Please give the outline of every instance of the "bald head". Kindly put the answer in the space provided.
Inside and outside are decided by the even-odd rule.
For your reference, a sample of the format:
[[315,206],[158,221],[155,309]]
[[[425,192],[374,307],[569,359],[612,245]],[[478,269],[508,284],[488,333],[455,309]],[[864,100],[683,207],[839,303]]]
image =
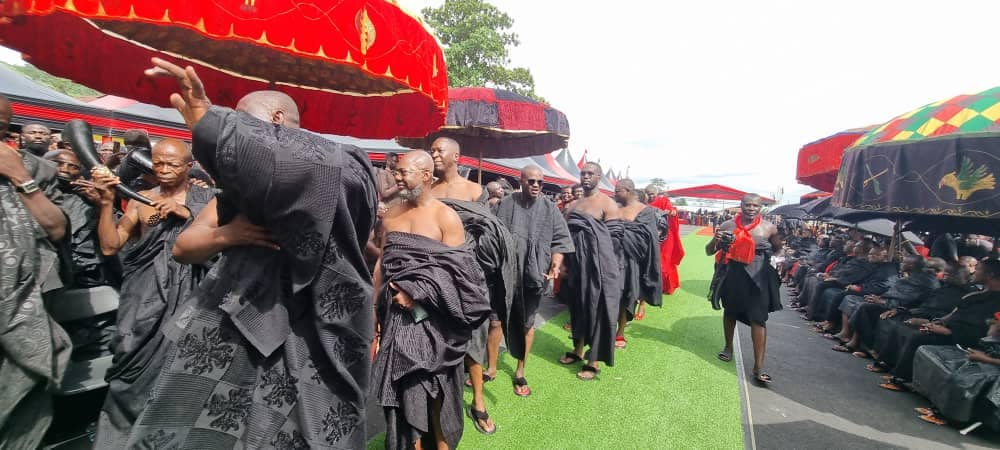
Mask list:
[[634,182],[630,179],[626,178],[618,181],[616,186],[622,187],[631,191],[635,191],[635,186]]
[[6,96],[0,95],[0,139],[4,133],[8,130],[12,114],[12,109],[9,101]]
[[263,90],[249,93],[238,102],[235,110],[244,112],[261,120],[281,125],[290,128],[299,128],[300,119],[298,107],[290,96],[282,92],[270,90]]
[[187,184],[190,170],[193,164],[191,152],[186,143],[177,139],[168,138],[160,141],[151,149],[153,167],[153,173],[161,188],[174,188]]
[[433,180],[432,173],[434,169],[434,161],[428,153],[422,150],[413,150],[400,157],[393,175],[397,186],[400,190],[398,194],[401,199],[408,202],[414,202],[423,195],[429,195],[429,189]]

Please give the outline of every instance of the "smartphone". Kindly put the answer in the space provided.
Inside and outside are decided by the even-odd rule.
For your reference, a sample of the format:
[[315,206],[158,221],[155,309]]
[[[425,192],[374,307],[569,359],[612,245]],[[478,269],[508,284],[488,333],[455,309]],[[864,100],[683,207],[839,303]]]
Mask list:
[[425,320],[429,317],[427,310],[420,305],[416,303],[410,311],[413,317],[414,323],[419,323]]

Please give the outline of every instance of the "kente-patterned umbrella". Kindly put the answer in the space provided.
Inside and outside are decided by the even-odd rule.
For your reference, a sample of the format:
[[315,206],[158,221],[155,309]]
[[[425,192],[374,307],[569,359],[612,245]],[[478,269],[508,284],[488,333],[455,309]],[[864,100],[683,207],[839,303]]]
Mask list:
[[302,111],[302,126],[313,131],[371,138],[389,138],[401,135],[422,135],[443,125],[447,101],[447,76],[441,47],[419,19],[406,14],[394,1],[352,0],[0,0],[0,40],[6,46],[21,51],[31,63],[52,74],[71,79],[103,92],[167,106],[172,80],[156,81],[142,75],[153,55],[197,68],[214,103],[232,106],[247,92],[274,88],[293,96]]
[[996,174],[1000,167],[1000,86],[977,94],[960,96],[928,105],[898,117],[867,133],[845,151],[834,191],[834,204],[854,209],[884,212],[895,216],[940,215],[973,218],[1000,218],[1000,193],[996,188]]
[[449,89],[448,98],[449,103],[445,125],[435,132],[419,137],[407,137],[403,133],[397,140],[401,146],[428,149],[435,138],[447,135],[459,142],[463,154],[475,157],[496,158],[514,158],[546,154],[566,147],[570,133],[568,121],[563,113],[547,105],[516,93],[500,89],[479,87]]
[[829,192],[833,190],[844,150],[851,145],[867,132],[875,127],[866,127],[843,131],[823,138],[805,145],[799,150],[797,164],[796,178],[799,183],[807,185],[823,191]]

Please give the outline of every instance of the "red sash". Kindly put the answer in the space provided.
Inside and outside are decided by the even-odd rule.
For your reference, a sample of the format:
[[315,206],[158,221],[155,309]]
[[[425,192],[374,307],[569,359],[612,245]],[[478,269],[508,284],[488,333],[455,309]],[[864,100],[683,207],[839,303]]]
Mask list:
[[[736,226],[734,233],[734,240],[725,256],[725,263],[732,261],[749,264],[753,261],[756,249],[756,243],[752,236],[751,231],[761,223],[761,218],[758,214],[748,228],[742,225],[742,215],[738,213],[733,219]],[[716,257],[718,262],[721,258],[721,252]]]

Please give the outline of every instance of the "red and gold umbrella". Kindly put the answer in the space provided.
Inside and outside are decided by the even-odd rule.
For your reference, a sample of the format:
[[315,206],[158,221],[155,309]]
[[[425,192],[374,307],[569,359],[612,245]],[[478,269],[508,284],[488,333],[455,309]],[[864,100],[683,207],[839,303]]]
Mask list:
[[231,106],[244,95],[255,90],[276,89],[291,95],[302,109],[302,126],[313,131],[369,138],[389,138],[401,135],[423,135],[443,125],[447,103],[447,76],[441,47],[418,18],[410,16],[392,1],[362,0],[7,0],[0,3],[0,43],[23,53],[32,64],[55,75],[71,79],[103,92],[167,106],[170,86],[143,76],[152,55],[196,67],[214,102]]
[[823,138],[805,145],[798,152],[796,178],[798,182],[826,192],[832,192],[834,187],[844,150],[866,133],[872,130],[874,126],[843,131]]

